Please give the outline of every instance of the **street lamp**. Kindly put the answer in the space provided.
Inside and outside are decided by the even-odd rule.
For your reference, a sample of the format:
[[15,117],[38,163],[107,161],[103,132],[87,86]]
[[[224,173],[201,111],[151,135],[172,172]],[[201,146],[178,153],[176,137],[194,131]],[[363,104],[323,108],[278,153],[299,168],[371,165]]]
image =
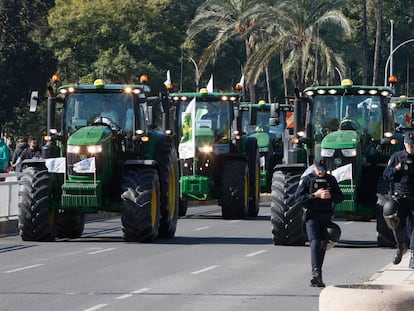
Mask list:
[[193,64],[195,68],[195,78],[196,88],[196,92],[200,91],[199,90],[199,85],[200,75],[198,66],[196,62],[191,56],[187,56],[191,61]]
[[398,45],[396,48],[394,48],[387,59],[385,68],[384,77],[384,86],[387,86],[387,79],[388,67],[391,59],[394,53],[402,46],[406,44],[414,41],[414,39],[411,39],[407,40]]

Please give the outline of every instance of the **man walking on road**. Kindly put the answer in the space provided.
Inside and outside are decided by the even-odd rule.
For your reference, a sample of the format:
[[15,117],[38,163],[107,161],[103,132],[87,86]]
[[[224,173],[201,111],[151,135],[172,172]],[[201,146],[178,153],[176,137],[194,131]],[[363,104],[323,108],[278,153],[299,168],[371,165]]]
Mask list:
[[[383,174],[384,179],[390,181],[393,187],[393,194],[398,206],[398,210],[396,214],[399,219],[399,223],[392,229],[395,240],[397,244],[397,251],[393,263],[398,264],[400,263],[404,254],[407,250],[407,241],[410,241],[411,258],[409,264],[409,268],[414,269],[414,183],[414,133],[408,133],[405,135],[404,142],[405,150],[394,153],[391,157]],[[407,234],[407,217],[410,222],[408,237]]]
[[306,210],[305,215],[305,219],[306,229],[311,251],[311,261],[312,271],[311,286],[316,287],[325,287],[322,278],[322,267],[327,246],[327,240],[329,240],[327,228],[334,229],[336,232],[337,240],[339,240],[340,230],[338,226],[332,222],[333,210],[333,203],[339,203],[343,201],[343,195],[334,176],[327,174],[327,168],[326,159],[322,157],[317,157],[314,162],[314,171],[308,175],[302,177],[295,195],[295,204],[304,204]]

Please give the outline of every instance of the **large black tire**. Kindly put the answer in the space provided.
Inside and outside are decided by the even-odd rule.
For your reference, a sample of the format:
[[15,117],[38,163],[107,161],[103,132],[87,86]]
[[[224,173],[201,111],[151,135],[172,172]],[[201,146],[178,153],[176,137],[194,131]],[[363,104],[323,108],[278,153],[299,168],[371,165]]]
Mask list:
[[121,208],[121,214],[122,228],[125,241],[132,242],[153,242],[158,236],[160,221],[160,189],[158,173],[155,169],[146,168],[142,169],[135,168],[126,172],[122,179],[122,192],[121,197],[122,201]]
[[300,174],[293,174],[280,171],[275,171],[272,178],[271,205],[271,217],[273,240],[274,245],[305,245],[306,237],[303,220],[303,208],[299,205],[294,207],[294,196],[300,180]]
[[246,150],[248,158],[249,178],[249,201],[248,216],[252,217],[256,217],[258,215],[260,206],[260,194],[261,190],[260,185],[260,156],[259,151],[256,140],[257,139],[249,138],[246,145]]
[[224,163],[223,175],[222,190],[221,195],[222,215],[223,219],[241,219],[246,218],[248,210],[249,196],[249,175],[247,163],[243,161],[228,161]]
[[390,199],[388,194],[389,190],[389,182],[385,181],[381,176],[378,181],[377,188],[376,216],[377,222],[376,226],[377,234],[377,245],[380,247],[395,247],[396,245],[392,230],[388,227],[383,216],[383,207],[386,201]]
[[159,167],[160,193],[160,209],[161,215],[159,233],[159,238],[173,238],[176,230],[179,210],[179,178],[177,154],[172,144],[167,140],[162,139],[158,145],[157,143],[156,158]]
[[18,226],[21,238],[25,241],[54,241],[56,234],[55,222],[56,218],[56,212],[49,210],[50,204],[50,192],[49,188],[50,180],[47,169],[46,167],[27,167],[23,169],[20,181],[20,185],[18,201],[18,209],[19,213],[18,218]]
[[188,207],[188,200],[183,198],[179,200],[179,217],[182,217],[186,215]]
[[70,239],[79,238],[82,234],[84,229],[85,223],[85,214],[79,211],[73,210],[63,210],[58,214],[57,236],[60,238],[72,238]]

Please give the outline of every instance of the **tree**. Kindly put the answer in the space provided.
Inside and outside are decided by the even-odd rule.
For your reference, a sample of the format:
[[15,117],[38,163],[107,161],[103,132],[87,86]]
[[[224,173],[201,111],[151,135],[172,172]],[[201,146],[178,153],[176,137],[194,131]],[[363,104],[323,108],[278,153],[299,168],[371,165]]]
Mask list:
[[[48,38],[48,44],[54,51],[59,61],[58,69],[66,82],[85,82],[90,83],[97,78],[104,78],[107,82],[128,83],[138,82],[141,73],[146,73],[150,78],[150,84],[153,89],[161,88],[166,69],[175,69],[178,73],[180,50],[180,43],[184,40],[184,36],[174,24],[167,23],[171,0],[150,0],[144,1],[120,0],[115,3],[109,0],[56,0],[56,5],[49,15],[49,23],[52,29],[51,34]],[[174,10],[180,9],[173,6]]]
[[0,117],[1,130],[2,134],[13,134],[18,135],[27,128],[22,126],[18,123],[21,119],[16,117],[17,112],[20,112],[19,118],[26,111],[28,111],[28,98],[29,90],[36,89],[40,89],[41,86],[45,89],[46,85],[40,85],[42,81],[46,81],[54,65],[54,59],[51,53],[42,46],[41,42],[48,30],[46,20],[46,11],[53,5],[53,1],[44,1],[36,0],[32,1],[14,0],[1,0],[0,5],[0,103],[2,110]]
[[268,40],[256,50],[246,65],[246,72],[251,79],[256,80],[260,74],[263,67],[269,62],[271,58],[281,53],[283,62],[282,69],[292,84],[302,90],[307,84],[323,82],[330,83],[335,73],[335,66],[344,71],[344,63],[340,54],[331,49],[332,41],[341,39],[343,34],[348,35],[352,32],[346,18],[339,10],[345,1],[340,0],[332,1],[312,0],[284,1],[278,2],[267,11],[269,16],[264,22],[265,30],[268,34]]
[[[189,25],[187,32],[186,44],[202,33],[214,31],[215,36],[213,40],[204,51],[200,59],[200,71],[201,73],[210,62],[215,62],[219,52],[226,42],[231,41],[243,40],[244,44],[246,60],[250,59],[254,45],[255,35],[248,30],[261,21],[259,17],[266,11],[266,6],[262,5],[260,1],[252,0],[208,0],[196,10],[196,15]],[[249,82],[248,87],[251,101],[255,101],[255,86],[253,82]]]

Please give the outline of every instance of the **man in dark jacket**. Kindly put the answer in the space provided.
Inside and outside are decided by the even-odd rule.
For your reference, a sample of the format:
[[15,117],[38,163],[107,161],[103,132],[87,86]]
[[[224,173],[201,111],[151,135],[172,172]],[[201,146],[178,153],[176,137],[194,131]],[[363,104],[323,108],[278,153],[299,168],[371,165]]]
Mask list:
[[[393,234],[398,248],[393,263],[398,264],[400,263],[403,255],[407,250],[407,241],[409,240],[409,247],[411,251],[411,258],[409,264],[409,268],[414,269],[414,133],[409,133],[405,135],[404,142],[405,150],[394,153],[390,158],[388,165],[384,171],[383,175],[384,179],[390,181],[393,187],[393,196],[398,201],[399,205],[398,211],[399,223],[393,230]],[[409,233],[407,237],[407,217],[411,224],[409,227]]]
[[314,162],[313,170],[310,174],[303,176],[300,182],[295,195],[295,204],[303,204],[306,210],[305,213],[306,217],[305,222],[311,253],[312,276],[310,285],[316,287],[325,287],[322,278],[322,267],[324,260],[326,249],[327,232],[327,228],[332,222],[333,210],[334,204],[339,203],[343,201],[343,195],[334,176],[327,174],[327,168],[326,159],[322,157],[317,157]]
[[41,156],[41,151],[38,145],[38,142],[36,138],[30,138],[29,141],[29,147],[25,148],[21,153],[17,161],[16,162],[16,171],[21,172],[22,170],[22,163],[24,159],[40,158]]
[[23,150],[29,147],[28,140],[27,138],[21,138],[19,139],[12,157],[11,164],[14,169],[15,169],[17,160],[21,154]]

